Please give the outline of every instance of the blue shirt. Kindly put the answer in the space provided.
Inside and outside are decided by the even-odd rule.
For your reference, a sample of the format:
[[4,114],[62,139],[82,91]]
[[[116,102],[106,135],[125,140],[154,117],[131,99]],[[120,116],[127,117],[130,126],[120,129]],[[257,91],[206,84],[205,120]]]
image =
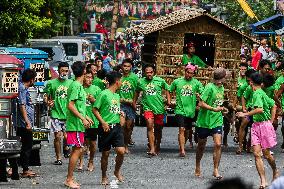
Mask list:
[[27,116],[30,122],[32,127],[34,126],[34,108],[31,100],[31,96],[28,90],[29,89],[25,87],[23,83],[20,82],[19,84],[18,93],[18,122],[17,126],[20,127],[26,127],[26,124],[22,114],[20,110],[20,106],[23,105],[24,105],[27,112]]
[[107,70],[105,71],[108,72],[112,71],[112,69],[110,63],[112,60],[110,57],[106,57],[104,61],[103,62],[103,69]]

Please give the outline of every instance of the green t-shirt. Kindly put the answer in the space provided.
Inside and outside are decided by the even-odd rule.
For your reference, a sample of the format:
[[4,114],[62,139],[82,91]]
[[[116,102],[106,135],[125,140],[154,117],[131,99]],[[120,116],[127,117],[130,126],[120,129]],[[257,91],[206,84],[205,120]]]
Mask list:
[[[224,101],[224,88],[223,86],[219,87],[212,83],[208,83],[205,87],[201,96],[201,100],[210,106],[214,108],[219,107],[217,106],[222,106]],[[216,112],[212,111],[202,108],[200,108],[197,119],[197,127],[207,128],[212,129],[218,127],[223,126],[223,117],[222,112]]]
[[252,108],[252,104],[253,90],[251,86],[249,85],[248,85],[243,94],[244,97],[246,101],[246,107],[248,108]]
[[[93,120],[94,124],[89,128],[98,128],[99,122],[93,113],[93,104],[88,100],[86,100],[86,115]],[[85,88],[84,88],[86,95],[87,98],[89,96],[87,95],[91,95],[95,98],[93,99],[97,99],[97,98],[101,92],[101,89],[98,87],[94,85],[89,86],[91,87]]]
[[141,102],[144,111],[151,111],[155,114],[164,114],[165,112],[164,100],[162,94],[162,90],[169,90],[169,87],[165,80],[159,77],[155,76],[154,76],[152,80],[147,80],[146,78],[142,78],[139,80],[138,89],[139,91],[143,91],[142,98],[142,102]]
[[183,65],[185,65],[189,63],[190,62],[193,64],[198,66],[199,67],[204,68],[208,66],[196,55],[192,55],[190,59],[187,54],[183,54],[182,61]]
[[263,89],[263,90],[269,98],[274,99],[275,86],[273,85],[271,86]]
[[[86,115],[86,94],[83,87],[81,83],[77,81],[73,81],[75,82],[72,82],[68,89],[67,94],[67,103],[74,101],[74,103],[75,107],[80,114],[85,117]],[[66,127],[66,131],[73,131],[84,132],[85,130],[85,128],[81,119],[76,116],[67,108],[67,116]]]
[[203,90],[203,86],[200,81],[196,80],[198,79],[193,78],[190,80],[186,80],[184,77],[182,78],[175,79],[171,85],[170,90],[171,92],[176,91],[176,101],[175,114],[177,114],[192,118],[196,115],[195,114],[197,100],[196,93],[200,94]]
[[253,98],[252,103],[254,108],[261,108],[263,109],[263,113],[253,115],[253,121],[256,122],[260,122],[267,121],[271,119],[271,109],[274,105],[275,104],[274,100],[273,100],[267,96],[265,92],[261,89],[257,89],[253,94]]
[[103,80],[99,79],[101,78],[95,77],[93,80],[92,85],[94,85],[98,87],[102,90],[106,89],[105,82],[104,84]]
[[[274,86],[274,90],[279,90],[280,89],[282,84],[284,84],[284,76],[282,75],[275,81]],[[283,110],[284,107],[284,96],[282,93],[281,98],[281,104]]]
[[96,100],[96,101],[93,106],[95,108],[98,110],[103,120],[109,124],[113,124],[120,123],[120,98],[118,94],[112,92],[108,89],[103,90],[101,93]]
[[240,98],[243,94],[244,91],[248,85],[246,78],[243,78],[239,77],[238,80],[237,94],[237,98],[238,96]]
[[54,105],[51,109],[51,118],[54,118],[62,120],[66,120],[67,102],[67,91],[70,85],[73,81],[68,79],[63,81],[61,81],[58,79],[55,79],[48,81],[46,86],[44,90],[47,95],[54,101]]
[[118,93],[120,94],[120,98],[123,99],[129,100],[133,100],[134,96],[135,93],[137,89],[138,83],[139,78],[133,73],[130,73],[129,75],[125,77],[124,75],[122,78],[122,84]]

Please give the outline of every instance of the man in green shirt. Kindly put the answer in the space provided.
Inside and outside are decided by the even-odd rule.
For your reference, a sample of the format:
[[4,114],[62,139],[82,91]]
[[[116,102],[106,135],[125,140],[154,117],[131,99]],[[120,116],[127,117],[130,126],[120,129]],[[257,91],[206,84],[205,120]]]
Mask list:
[[213,136],[214,144],[214,150],[213,155],[214,167],[213,176],[218,180],[222,179],[222,177],[219,173],[218,169],[221,157],[222,132],[223,118],[222,112],[227,110],[223,107],[224,95],[224,90],[223,83],[225,82],[226,72],[225,68],[217,68],[213,73],[213,82],[206,85],[202,93],[201,98],[199,104],[200,108],[197,119],[196,130],[198,138],[198,144],[196,152],[196,162],[195,175],[200,178],[201,172],[200,163],[203,155],[207,140],[207,136]]
[[76,166],[78,160],[82,152],[84,141],[84,136],[85,128],[89,128],[94,122],[86,115],[86,94],[84,90],[83,85],[84,75],[86,70],[85,68],[85,64],[79,61],[73,63],[72,68],[73,73],[75,76],[75,81],[72,82],[68,89],[67,94],[67,115],[66,129],[67,137],[67,145],[72,146],[72,151],[69,160],[68,172],[67,177],[64,183],[67,187],[72,188],[80,188],[80,184],[75,181],[73,177],[73,173]]
[[120,105],[120,96],[116,93],[121,86],[121,79],[122,75],[118,72],[112,71],[107,74],[106,78],[109,84],[109,88],[102,91],[97,99],[94,104],[94,113],[100,124],[99,127],[99,138],[98,142],[99,146],[99,150],[102,152],[101,163],[102,177],[101,184],[105,185],[109,184],[107,174],[108,158],[110,153],[111,147],[114,147],[117,155],[115,160],[116,162],[114,174],[121,183],[124,179],[121,173],[121,167],[123,163],[125,150],[124,137],[123,133],[123,129],[120,123],[121,121],[120,114],[121,116]]
[[136,92],[138,85],[138,77],[131,71],[132,69],[132,60],[130,59],[125,59],[122,63],[121,65],[123,77],[122,78],[122,83],[121,87],[119,91],[121,105],[121,109],[124,113],[125,114],[124,127],[124,133],[125,141],[124,139],[125,145],[125,152],[129,154],[128,145],[130,142],[132,131],[134,125],[134,121],[136,117],[136,104],[133,104],[133,102]]
[[243,86],[248,85],[247,81],[246,74],[245,74],[248,69],[248,65],[245,63],[241,63],[239,66],[239,74],[238,81],[237,92],[237,96],[239,100],[240,101],[241,101],[240,99],[242,95],[243,91],[244,86],[243,88]]
[[[242,109],[243,112],[247,112],[251,107],[251,103],[253,92],[253,91],[250,85],[250,78],[252,74],[256,72],[255,70],[251,69],[249,70],[247,70],[245,74],[246,75],[247,83],[248,83],[247,85],[243,85],[240,90],[241,91],[240,94]],[[250,142],[244,143],[244,139],[245,139],[248,132],[246,132],[246,128],[252,121],[251,117],[244,117],[246,118],[241,118],[241,122],[238,133],[239,148],[237,149],[236,154],[241,155],[243,150],[244,145],[246,147],[248,152],[250,151],[249,143]],[[247,147],[248,145],[248,149]]]
[[256,167],[261,181],[259,188],[263,188],[267,187],[267,182],[265,176],[264,166],[262,158],[262,154],[268,162],[272,169],[273,173],[273,180],[279,176],[279,172],[276,166],[275,160],[273,156],[272,156],[269,149],[277,145],[276,134],[272,124],[275,118],[276,111],[276,107],[274,101],[265,94],[261,87],[263,80],[262,76],[258,73],[254,73],[251,77],[252,82],[252,86],[254,93],[253,92],[252,107],[253,107],[251,111],[245,113],[243,112],[238,112],[237,115],[239,117],[253,116],[253,120],[254,122],[252,126],[251,137],[251,144],[253,148],[253,152],[254,154]]
[[[159,153],[160,149],[160,145],[162,137],[162,130],[164,123],[165,105],[164,100],[162,95],[162,91],[165,90],[167,101],[167,105],[170,105],[170,101],[169,87],[165,80],[159,77],[155,76],[155,68],[153,64],[148,64],[144,66],[144,71],[145,77],[139,80],[138,91],[142,92],[142,105],[144,113],[144,117],[146,121],[147,129],[148,142],[149,152],[146,153],[150,156],[155,156]],[[133,101],[136,105],[137,98]]]
[[197,68],[189,63],[185,68],[185,76],[174,80],[170,87],[170,91],[176,93],[176,97],[175,114],[177,124],[179,127],[179,132],[178,137],[180,152],[180,157],[185,157],[185,143],[186,135],[189,134],[189,140],[192,146],[192,123],[195,116],[197,99],[201,93],[203,89],[203,85],[197,79],[193,78],[194,73]]
[[53,163],[56,165],[62,165],[61,150],[61,140],[62,136],[64,136],[64,140],[63,151],[64,155],[66,158],[69,156],[68,152],[69,152],[68,148],[66,145],[66,122],[67,100],[67,91],[70,85],[73,81],[68,79],[69,69],[69,64],[66,62],[60,62],[58,66],[59,77],[55,79],[48,81],[48,82],[45,88],[45,91],[47,95],[47,103],[49,107],[51,110],[51,116],[50,114],[51,122],[51,131],[54,132],[54,145],[56,157],[56,161]]
[[87,97],[86,102],[86,115],[95,123],[90,126],[90,128],[86,129],[85,136],[85,137],[88,141],[90,154],[89,155],[88,170],[93,172],[94,168],[94,162],[93,162],[96,149],[96,144],[98,132],[98,128],[99,122],[96,118],[93,112],[93,107],[94,103],[101,92],[100,88],[94,85],[92,85],[93,77],[91,72],[87,70],[87,71],[84,78],[84,89]]
[[[105,71],[101,70],[98,71],[98,66],[94,64],[88,64],[86,68],[87,73],[88,72],[91,72],[93,76],[92,85],[98,86],[101,90],[103,90],[107,87],[106,86],[103,80],[98,77],[98,73],[99,75],[103,75],[101,74]],[[103,78],[105,77],[104,75]]]
[[191,63],[198,66],[198,67],[203,68],[207,67],[206,63],[205,63],[196,55],[195,54],[195,47],[194,43],[190,42],[192,43],[188,43],[187,46],[188,50],[188,54],[183,54],[182,60],[182,64],[184,65],[188,65],[186,64]]

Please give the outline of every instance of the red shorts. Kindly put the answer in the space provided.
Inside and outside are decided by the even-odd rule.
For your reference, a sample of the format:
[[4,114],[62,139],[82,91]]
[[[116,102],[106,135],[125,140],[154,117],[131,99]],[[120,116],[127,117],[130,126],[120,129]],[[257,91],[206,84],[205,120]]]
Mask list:
[[66,141],[68,146],[72,146],[79,147],[79,148],[84,146],[84,132],[78,132],[68,131],[70,132],[66,132],[67,136],[67,141]]
[[144,117],[146,120],[149,119],[154,119],[154,124],[156,125],[160,125],[160,126],[164,125],[164,115],[162,114],[155,114],[151,111],[145,111],[144,113]]

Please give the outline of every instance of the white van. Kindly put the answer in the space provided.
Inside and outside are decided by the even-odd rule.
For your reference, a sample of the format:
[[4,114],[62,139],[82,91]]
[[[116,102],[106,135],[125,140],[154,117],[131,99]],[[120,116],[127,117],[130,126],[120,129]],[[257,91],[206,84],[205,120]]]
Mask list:
[[90,52],[90,42],[87,40],[81,37],[71,36],[59,36],[51,38],[50,40],[54,41],[52,40],[60,41],[64,47],[67,58],[69,60],[73,62],[78,61],[85,61],[84,52]]

